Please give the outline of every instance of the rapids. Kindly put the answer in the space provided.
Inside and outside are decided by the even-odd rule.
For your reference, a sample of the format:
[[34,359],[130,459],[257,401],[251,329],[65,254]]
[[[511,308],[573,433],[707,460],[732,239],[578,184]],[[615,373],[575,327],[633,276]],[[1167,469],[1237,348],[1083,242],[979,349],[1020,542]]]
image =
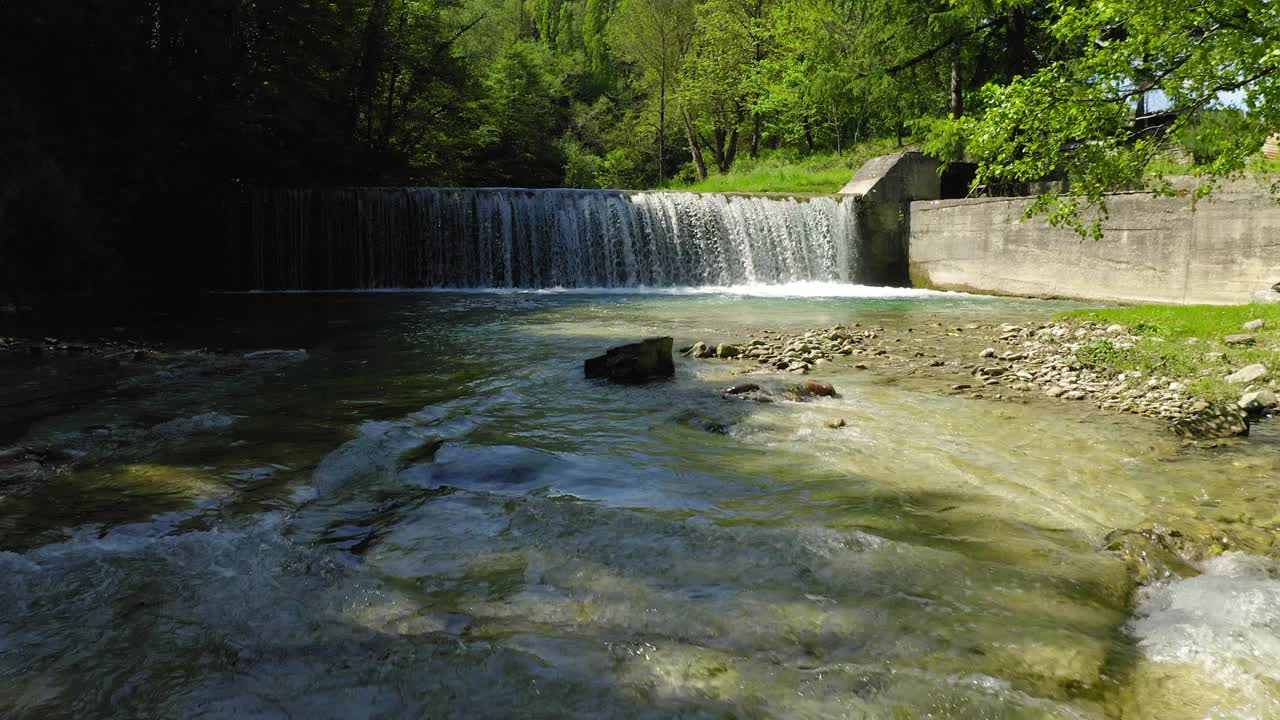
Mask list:
[[[756,297],[726,293],[406,293],[222,296],[209,342],[239,350],[140,373],[78,410],[43,420],[22,440],[79,458],[45,485],[3,488],[0,513],[0,716],[7,718],[714,718],[1269,718],[1280,714],[1280,571],[1264,546],[1202,563],[1200,574],[1135,588],[1121,559],[1100,549],[1109,532],[1155,519],[1200,518],[1273,536],[1280,519],[1280,454],[1266,441],[1210,450],[1189,449],[1146,419],[1102,415],[1079,405],[1001,403],[946,396],[838,364],[813,375],[836,385],[841,398],[765,405],[720,400],[718,390],[736,381],[733,363],[680,361],[671,383],[615,388],[582,380],[581,360],[626,339],[669,333],[681,344],[736,340],[755,330],[867,325],[1034,321],[1068,306],[1058,303],[865,289],[830,298],[810,285],[814,297]],[[307,348],[305,353],[246,354],[264,348]]]

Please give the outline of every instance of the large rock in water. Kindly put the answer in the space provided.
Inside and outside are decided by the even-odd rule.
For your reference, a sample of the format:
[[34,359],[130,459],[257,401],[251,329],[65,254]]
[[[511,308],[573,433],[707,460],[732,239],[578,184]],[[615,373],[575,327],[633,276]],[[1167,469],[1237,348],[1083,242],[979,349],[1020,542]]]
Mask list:
[[1194,440],[1213,440],[1248,435],[1250,428],[1248,418],[1245,411],[1236,406],[1216,405],[1192,415],[1175,421],[1172,426],[1173,431],[1182,437]]
[[604,355],[586,360],[584,366],[585,376],[590,379],[605,379],[620,383],[642,383],[652,380],[669,378],[674,375],[674,365],[672,357],[673,338],[669,337],[657,337],[608,349]]

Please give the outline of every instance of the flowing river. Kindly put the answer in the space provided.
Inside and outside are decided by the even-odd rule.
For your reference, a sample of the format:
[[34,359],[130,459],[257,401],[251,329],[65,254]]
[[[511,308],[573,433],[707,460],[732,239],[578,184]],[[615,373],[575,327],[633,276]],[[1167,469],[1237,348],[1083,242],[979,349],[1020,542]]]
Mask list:
[[[1280,718],[1280,565],[1265,546],[1229,550],[1186,576],[1135,588],[1122,559],[1101,549],[1109,532],[1176,517],[1235,524],[1271,539],[1280,525],[1280,454],[1272,437],[1219,449],[1190,449],[1148,420],[1105,415],[1078,405],[1000,403],[947,396],[836,363],[813,374],[841,391],[837,399],[759,404],[721,400],[737,364],[679,359],[674,381],[627,388],[584,381],[580,362],[613,344],[668,333],[680,345],[741,339],[757,329],[1044,320],[1067,305],[843,286],[838,297],[761,297],[714,291],[661,294],[470,293],[255,295],[219,297],[211,343],[238,349],[128,376],[105,396],[33,426],[23,442],[60,448],[79,462],[46,483],[0,495],[0,717],[9,718],[1151,718]],[[306,348],[305,353],[243,354],[264,348]]]

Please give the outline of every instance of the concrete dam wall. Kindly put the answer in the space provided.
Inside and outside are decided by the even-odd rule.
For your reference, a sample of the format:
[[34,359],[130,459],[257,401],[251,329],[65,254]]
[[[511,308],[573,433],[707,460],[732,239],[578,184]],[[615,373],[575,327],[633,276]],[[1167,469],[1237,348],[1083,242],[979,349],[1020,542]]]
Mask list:
[[921,200],[910,204],[908,254],[912,284],[926,287],[1014,295],[1183,304],[1236,304],[1258,299],[1280,299],[1270,288],[1280,280],[1280,203],[1263,192],[1229,192],[1201,201],[1193,208],[1189,198],[1163,198],[1144,193],[1118,194],[1107,198],[1109,213],[1102,240],[1083,239],[1070,229],[1051,227],[1041,219],[1021,220],[1032,198],[998,198],[963,200]]

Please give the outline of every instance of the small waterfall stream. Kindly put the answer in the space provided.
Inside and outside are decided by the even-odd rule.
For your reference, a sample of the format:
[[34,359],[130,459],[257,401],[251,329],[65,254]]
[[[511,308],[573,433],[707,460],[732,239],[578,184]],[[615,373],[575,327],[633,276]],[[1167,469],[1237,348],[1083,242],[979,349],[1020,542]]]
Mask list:
[[677,192],[624,193],[619,191],[432,188],[375,189],[268,189],[254,191],[249,200],[250,269],[235,283],[245,288],[284,290],[379,288],[605,288],[772,284],[802,281],[857,282],[861,272],[855,201],[851,198],[819,197],[804,199]]

